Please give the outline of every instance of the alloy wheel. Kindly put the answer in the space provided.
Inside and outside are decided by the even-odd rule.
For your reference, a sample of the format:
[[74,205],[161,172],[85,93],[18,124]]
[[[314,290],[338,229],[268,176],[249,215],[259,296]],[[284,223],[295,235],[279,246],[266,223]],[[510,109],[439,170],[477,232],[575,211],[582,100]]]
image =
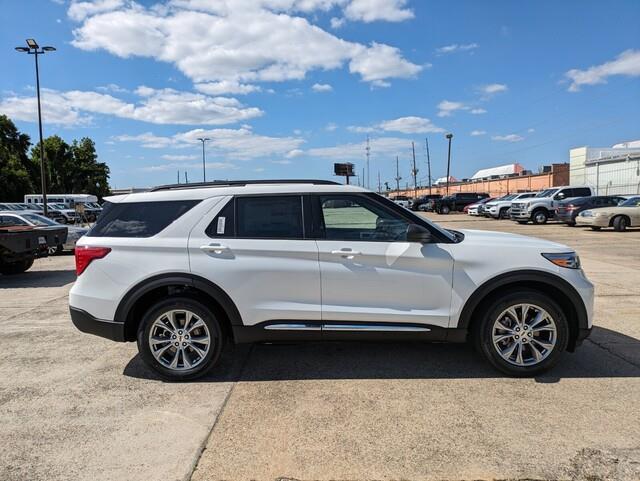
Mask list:
[[518,366],[530,366],[538,364],[548,357],[555,348],[558,336],[556,322],[549,313],[537,305],[523,303],[514,305],[503,311],[494,322],[492,329],[492,339],[493,345],[500,357],[511,364]]
[[196,314],[188,310],[177,309],[168,311],[160,315],[153,323],[149,332],[149,347],[154,358],[163,366],[171,370],[182,371],[194,368],[202,363],[210,349],[213,341],[208,328],[204,321]]

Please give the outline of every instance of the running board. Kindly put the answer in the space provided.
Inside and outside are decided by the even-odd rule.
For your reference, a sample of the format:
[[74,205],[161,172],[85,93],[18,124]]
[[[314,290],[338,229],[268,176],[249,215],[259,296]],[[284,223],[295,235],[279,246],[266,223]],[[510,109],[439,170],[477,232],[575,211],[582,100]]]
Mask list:
[[322,331],[345,332],[431,332],[430,328],[418,326],[398,325],[362,324],[322,324],[324,325],[301,323],[282,323],[280,324],[270,324],[264,327],[265,330],[294,331]]

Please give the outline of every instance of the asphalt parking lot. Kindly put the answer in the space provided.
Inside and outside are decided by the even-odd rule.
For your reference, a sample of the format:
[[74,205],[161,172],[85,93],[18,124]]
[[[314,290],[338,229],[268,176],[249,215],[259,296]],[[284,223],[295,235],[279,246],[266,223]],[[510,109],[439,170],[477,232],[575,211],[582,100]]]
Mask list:
[[532,235],[568,244],[578,250],[586,273],[597,286],[595,332],[575,354],[567,354],[555,370],[536,379],[507,379],[490,368],[466,345],[412,344],[329,344],[241,346],[226,352],[222,366],[204,380],[183,384],[161,382],[141,364],[135,344],[121,344],[82,334],[71,325],[67,309],[67,294],[75,277],[72,255],[42,259],[26,274],[0,278],[0,322],[2,326],[0,396],[0,480],[266,480],[287,479],[310,480],[482,480],[505,479],[574,480],[640,480],[640,230],[623,233],[584,230],[552,224],[537,226],[452,215],[432,217],[449,228],[501,230]]

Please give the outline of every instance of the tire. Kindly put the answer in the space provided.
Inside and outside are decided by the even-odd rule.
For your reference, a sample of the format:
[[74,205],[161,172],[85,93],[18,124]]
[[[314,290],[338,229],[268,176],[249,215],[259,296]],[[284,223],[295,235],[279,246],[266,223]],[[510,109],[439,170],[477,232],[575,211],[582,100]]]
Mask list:
[[442,206],[440,210],[440,213],[446,215],[450,213],[450,207],[445,205],[446,206]]
[[510,209],[506,208],[501,208],[503,209],[500,209],[498,217],[499,220],[503,219],[507,219],[509,217],[508,210]]
[[[477,350],[498,370],[510,376],[519,377],[535,376],[548,370],[556,364],[566,349],[569,341],[569,325],[562,311],[552,298],[538,291],[525,289],[518,289],[493,299],[487,303],[479,318],[480,322],[474,327],[473,336]],[[523,305],[528,305],[525,315],[524,323],[518,325],[507,311],[513,307],[517,317],[522,318]],[[543,313],[544,318],[539,324],[535,324],[538,313]],[[496,328],[500,320],[503,326],[510,329]],[[503,340],[494,341],[497,337],[503,337]],[[531,331],[531,327],[535,327],[536,331]]]
[[531,219],[533,223],[537,225],[546,224],[548,220],[548,213],[543,209],[537,209],[539,210],[535,210],[532,214]]
[[34,258],[24,260],[6,264],[0,266],[0,274],[7,275],[13,275],[22,273],[28,270],[34,263]]
[[627,217],[623,215],[614,218],[613,223],[613,227],[615,231],[622,232],[626,231],[627,228],[629,224],[629,221]]
[[568,222],[565,224],[570,227],[575,227],[576,225],[576,223],[572,221]]
[[[138,329],[137,338],[138,350],[145,363],[164,379],[171,381],[183,381],[195,379],[206,374],[219,360],[224,342],[223,332],[220,322],[208,308],[197,300],[187,297],[170,297],[151,306],[144,315]],[[157,339],[167,339],[151,345],[151,334]],[[201,341],[208,337],[209,341],[208,345]],[[185,311],[191,313],[188,320]],[[200,342],[193,342],[197,336]],[[175,315],[169,319],[173,310]],[[175,343],[183,345],[176,348]],[[171,367],[174,361],[176,367]]]
[[599,226],[590,226],[591,229],[595,231],[600,231],[601,229],[601,227]]

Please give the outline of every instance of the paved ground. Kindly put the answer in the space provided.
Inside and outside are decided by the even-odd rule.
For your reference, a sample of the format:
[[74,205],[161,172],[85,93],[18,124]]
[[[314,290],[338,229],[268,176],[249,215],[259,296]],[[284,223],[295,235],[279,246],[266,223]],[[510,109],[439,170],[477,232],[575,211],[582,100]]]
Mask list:
[[554,225],[528,226],[452,215],[435,218],[451,227],[508,230],[556,240],[578,248],[587,273],[597,286],[596,330],[578,353],[566,355],[558,369],[537,379],[507,379],[495,373],[466,346],[395,344],[262,345],[226,352],[223,366],[206,380],[187,384],[162,383],[143,367],[132,344],[118,344],[79,333],[71,326],[66,309],[67,293],[74,276],[71,256],[39,260],[31,272],[16,277],[0,277],[0,324],[3,328],[0,356],[4,374],[0,379],[0,480],[203,480],[348,479],[583,479],[640,480],[640,231],[626,233],[594,232]]

